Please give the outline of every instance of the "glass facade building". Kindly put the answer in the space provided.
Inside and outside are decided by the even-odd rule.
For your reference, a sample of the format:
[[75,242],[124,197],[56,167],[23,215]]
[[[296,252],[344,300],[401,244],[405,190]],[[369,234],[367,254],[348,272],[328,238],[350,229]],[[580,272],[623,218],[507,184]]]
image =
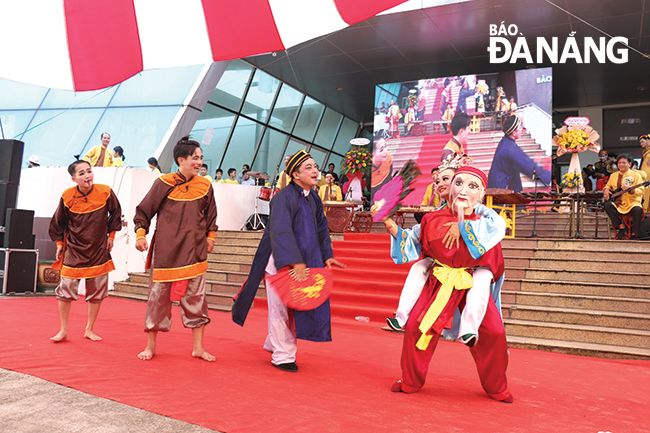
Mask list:
[[228,168],[235,168],[239,173],[243,164],[248,164],[252,170],[263,172],[273,176],[285,156],[303,149],[309,151],[321,168],[332,161],[339,170],[342,157],[350,147],[350,140],[356,137],[359,129],[359,124],[281,81],[241,60],[232,60],[225,71],[192,130],[192,136],[201,143],[209,174],[213,175],[219,167],[227,177]]
[[[146,168],[148,157],[161,155],[165,146],[174,146],[168,140],[179,127],[177,121],[182,108],[189,105],[205,76],[206,65],[193,66],[145,71],[113,87],[93,92],[75,92],[43,88],[0,79],[0,117],[2,137],[19,139],[26,144],[22,162],[25,168],[30,155],[38,155],[43,166],[64,166],[74,161],[76,155],[83,155],[100,142],[102,132],[111,133],[110,147],[120,146],[124,149],[126,166]],[[243,164],[249,164],[253,170],[267,173],[272,176],[284,156],[302,149],[308,150],[320,166],[332,161],[339,169],[342,157],[350,147],[349,141],[358,134],[359,124],[242,60],[232,60],[223,72],[204,107],[193,107],[201,112],[190,133],[202,145],[205,161],[212,176],[219,166],[226,172],[230,166],[240,171]],[[175,170],[163,165],[163,170]]]
[[1,135],[8,139],[14,138],[26,143],[22,162],[25,167],[30,155],[38,155],[42,166],[66,166],[75,160],[75,155],[83,155],[100,142],[101,132],[111,133],[110,147],[120,146],[124,149],[126,166],[146,168],[148,158],[153,156],[165,136],[173,125],[173,121],[195,84],[205,66],[198,65],[146,71],[110,88],[89,92],[76,92],[38,87],[0,79],[0,121],[2,126]]

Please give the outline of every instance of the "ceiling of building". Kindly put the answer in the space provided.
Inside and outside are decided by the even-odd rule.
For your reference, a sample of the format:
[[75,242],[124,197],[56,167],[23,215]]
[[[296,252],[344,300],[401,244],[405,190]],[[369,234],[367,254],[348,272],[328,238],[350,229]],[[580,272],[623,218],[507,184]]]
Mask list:
[[[532,56],[536,59],[536,38],[542,37],[549,42],[557,37],[560,54],[572,31],[582,54],[584,39],[590,37],[597,41],[606,34],[628,38],[628,63],[616,64],[608,59],[602,65],[592,57],[590,64],[577,63],[571,58],[563,64],[552,64],[546,56],[536,67],[553,66],[553,106],[555,110],[591,106],[628,105],[650,102],[650,59],[639,53],[650,53],[650,2],[643,0],[475,0],[467,2],[377,16],[329,35],[293,47],[287,51],[251,57],[246,60],[359,122],[372,122],[375,90],[375,85],[444,76],[491,73],[525,68],[528,64],[521,59],[514,63],[491,63],[487,48],[490,43],[490,25],[516,25],[519,33],[525,37]],[[508,36],[512,47],[516,42],[517,36]],[[615,48],[624,48],[620,43]]]

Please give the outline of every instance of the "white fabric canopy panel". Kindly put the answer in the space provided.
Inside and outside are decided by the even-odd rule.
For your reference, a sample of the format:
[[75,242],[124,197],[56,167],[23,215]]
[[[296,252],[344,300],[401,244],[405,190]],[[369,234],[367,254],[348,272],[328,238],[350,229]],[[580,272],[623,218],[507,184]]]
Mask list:
[[77,0],[0,0],[0,38],[3,42],[2,60],[0,64],[0,78],[53,88],[81,91],[96,90],[114,85],[146,69],[200,64],[283,50],[300,43],[336,31],[402,4],[405,0],[252,0],[235,2],[228,0],[107,0],[98,1]]

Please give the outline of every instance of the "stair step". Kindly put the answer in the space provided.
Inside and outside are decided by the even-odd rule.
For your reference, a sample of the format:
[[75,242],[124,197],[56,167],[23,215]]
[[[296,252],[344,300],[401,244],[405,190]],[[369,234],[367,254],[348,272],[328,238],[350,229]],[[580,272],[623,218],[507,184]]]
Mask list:
[[237,262],[246,263],[252,263],[256,250],[252,252],[242,252],[228,251],[227,254],[213,252],[208,254],[208,261],[218,261],[223,260],[224,257],[227,257],[233,261]]
[[550,323],[524,320],[504,319],[505,326],[507,335],[581,342],[586,343],[600,344],[631,347],[644,348],[650,347],[650,331],[640,330],[632,330],[608,327],[602,327],[579,325]]
[[636,329],[650,331],[650,314],[630,313],[623,313],[607,311],[601,311],[551,307],[518,305],[502,305],[507,309],[508,319],[524,320],[541,322],[546,321],[557,323],[563,323],[592,326],[599,326],[617,328]]
[[[229,282],[236,283],[240,285],[244,283],[248,277],[249,272],[231,271],[225,271],[208,269],[206,275],[207,283],[214,283]],[[130,273],[130,280],[133,282],[149,284],[149,272],[144,273]]]
[[603,259],[603,251],[583,249],[585,250],[574,249],[576,250],[539,248],[534,251],[534,258],[547,259],[566,260],[567,257],[578,257],[584,261],[592,261],[596,260],[600,262],[620,262],[624,263],[629,262],[641,263],[645,262],[646,263],[650,262],[650,250],[633,252],[617,252],[608,259]]
[[[129,292],[125,292],[116,290],[109,291],[109,296],[125,299],[136,300],[144,302],[148,301],[147,300],[147,295],[138,294]],[[211,310],[226,312],[231,312],[231,306],[223,305],[218,303],[214,303],[210,302],[210,297],[208,297],[208,309]],[[178,302],[173,304],[178,305]]]
[[254,238],[250,238],[239,236],[222,236],[215,241],[215,247],[219,246],[222,247],[231,245],[236,246],[256,247],[259,245],[260,239]]
[[512,292],[502,290],[502,303],[521,305],[553,307],[562,307],[578,309],[606,311],[612,311],[645,314],[650,314],[650,299],[634,299],[619,297],[575,295],[558,293],[526,292]]
[[611,358],[650,359],[650,349],[630,347],[615,345],[609,345],[551,339],[507,335],[508,347],[541,350],[578,355]]
[[230,237],[234,236],[250,238],[254,238],[261,239],[263,232],[254,231],[234,230],[219,230],[215,233],[217,238],[224,237]]
[[242,272],[249,273],[251,268],[251,262],[234,261],[224,260],[208,260],[208,269],[216,271],[227,272],[233,271],[234,272]]
[[[565,258],[542,258],[534,257],[529,259],[529,266],[531,270],[540,270],[553,269],[559,271],[584,271],[595,272],[600,275],[604,273],[608,273],[613,270],[627,270],[631,271],[636,275],[650,273],[650,262],[644,261],[621,260],[616,256],[609,259],[584,259],[579,256],[574,256],[570,255],[570,261]],[[626,279],[622,279],[621,281],[626,281]]]
[[638,252],[647,253],[650,244],[644,241],[621,241],[595,240],[585,239],[571,242],[571,241],[554,240],[538,239],[538,248],[558,250],[575,250],[578,244],[579,248],[588,251],[596,251],[607,252],[610,256],[614,253],[623,253]]
[[[526,279],[547,280],[551,280],[570,281],[588,283],[598,283],[621,284],[619,283],[640,285],[647,284],[648,279],[647,275],[641,275],[630,272],[620,272],[613,270],[607,270],[607,272],[597,272],[578,270],[554,270],[532,269],[525,270]],[[516,278],[509,269],[509,274],[514,278]]]
[[506,277],[501,291],[511,291],[551,293],[558,293],[578,295],[605,296],[610,296],[622,298],[631,298],[650,299],[650,288],[646,285],[642,285],[595,283],[587,283],[546,280],[522,279],[513,279],[507,278],[507,268],[506,270]]

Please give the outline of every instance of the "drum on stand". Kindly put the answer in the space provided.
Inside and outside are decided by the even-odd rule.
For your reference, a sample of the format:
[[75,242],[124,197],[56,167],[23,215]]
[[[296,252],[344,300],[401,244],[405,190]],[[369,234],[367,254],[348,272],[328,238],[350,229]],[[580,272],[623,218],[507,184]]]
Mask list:
[[265,201],[270,201],[271,199],[279,190],[278,188],[265,187],[261,187],[258,199]]

